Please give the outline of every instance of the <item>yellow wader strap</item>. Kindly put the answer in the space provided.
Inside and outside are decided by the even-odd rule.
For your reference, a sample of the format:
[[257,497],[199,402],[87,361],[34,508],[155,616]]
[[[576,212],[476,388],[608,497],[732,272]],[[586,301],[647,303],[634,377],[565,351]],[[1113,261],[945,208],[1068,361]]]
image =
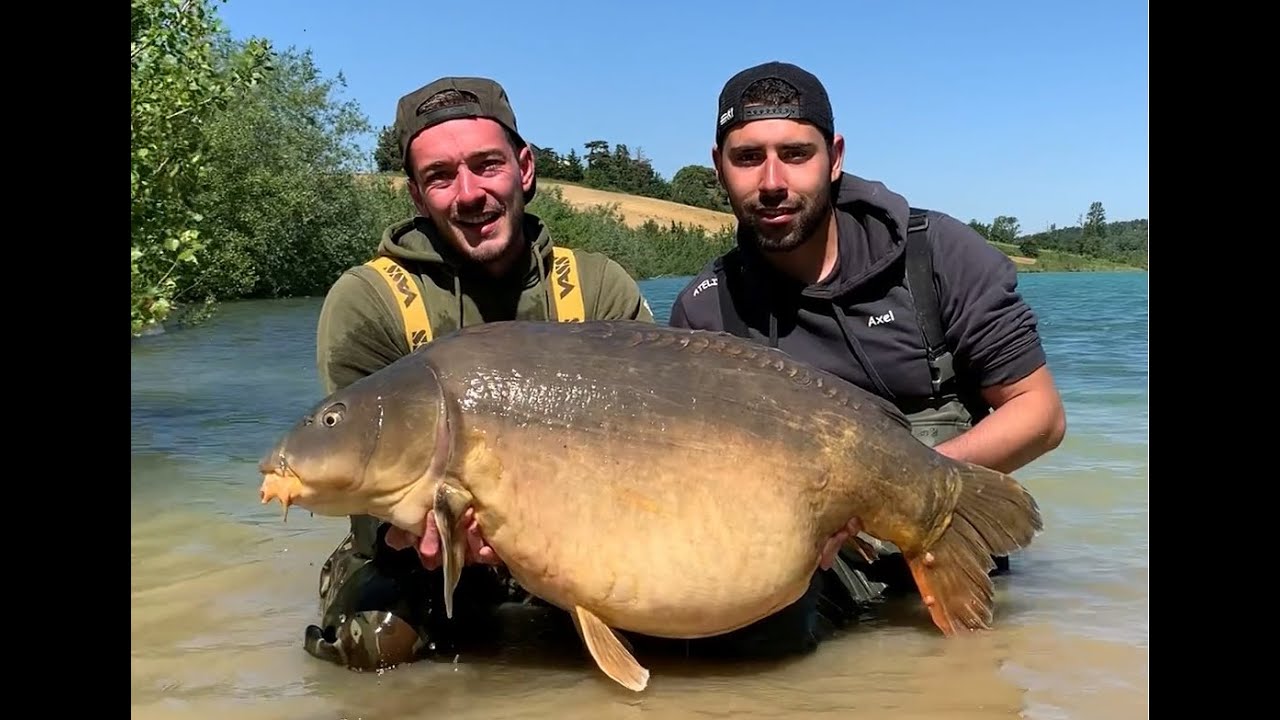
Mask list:
[[576,257],[571,249],[555,246],[553,250],[553,271],[552,294],[556,309],[557,320],[561,322],[582,322],[585,318],[585,310]]
[[[399,302],[393,303],[399,312],[410,351],[432,340],[433,334],[422,297],[411,276],[390,257],[378,257],[365,263],[376,270]],[[582,322],[585,318],[585,308],[575,255],[571,249],[553,246],[553,281],[552,294],[558,322]]]
[[398,310],[401,317],[406,339],[411,352],[432,339],[433,335],[422,296],[413,279],[403,268],[389,257],[378,257],[365,263],[375,269],[387,285],[398,302],[393,303]]

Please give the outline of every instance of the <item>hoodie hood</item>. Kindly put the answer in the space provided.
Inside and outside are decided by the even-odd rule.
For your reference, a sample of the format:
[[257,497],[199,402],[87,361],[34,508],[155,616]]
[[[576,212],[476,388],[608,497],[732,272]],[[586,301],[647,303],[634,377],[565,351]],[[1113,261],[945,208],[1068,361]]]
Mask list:
[[816,283],[801,287],[796,282],[776,271],[762,258],[754,243],[745,236],[746,230],[739,225],[737,243],[750,263],[759,266],[755,269],[770,274],[778,285],[811,298],[833,300],[853,292],[872,279],[897,260],[904,250],[910,210],[905,197],[888,189],[885,184],[845,173],[832,186],[836,216],[839,249],[837,266],[830,276]]
[[[384,231],[376,255],[394,258],[404,264],[415,266],[415,271],[451,279],[457,308],[458,326],[463,327],[467,318],[463,301],[470,287],[485,287],[488,295],[495,279],[463,260],[447,241],[442,238],[432,222],[428,218],[418,215],[388,226]],[[503,284],[522,295],[536,291],[545,317],[552,316],[550,299],[544,291],[552,260],[553,244],[549,233],[540,218],[526,210],[523,217],[523,237],[526,241],[520,257],[516,260]]]

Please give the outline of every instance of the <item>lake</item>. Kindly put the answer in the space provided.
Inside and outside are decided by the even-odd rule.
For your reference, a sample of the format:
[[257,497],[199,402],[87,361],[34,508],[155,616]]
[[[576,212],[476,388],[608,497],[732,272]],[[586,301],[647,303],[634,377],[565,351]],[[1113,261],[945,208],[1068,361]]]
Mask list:
[[[357,673],[313,659],[301,647],[303,629],[317,620],[317,569],[348,529],[348,521],[293,511],[283,523],[279,506],[258,504],[256,459],[318,396],[313,345],[320,299],[227,303],[202,327],[134,340],[131,350],[131,715],[136,718],[467,718],[731,717],[1018,718],[1135,718],[1149,714],[1148,277],[1146,273],[1021,274],[1020,287],[1041,318],[1040,328],[1067,407],[1069,432],[1060,449],[1018,473],[1042,505],[1047,530],[1016,559],[1014,574],[998,579],[996,629],[952,642],[916,623],[875,616],[798,659],[769,665],[719,664],[668,657],[639,657],[653,672],[647,691],[633,695],[602,676],[573,636],[559,644],[543,641],[537,616],[512,619],[510,645],[482,657],[418,663],[382,673]],[[644,291],[661,323],[686,277],[643,282]]]

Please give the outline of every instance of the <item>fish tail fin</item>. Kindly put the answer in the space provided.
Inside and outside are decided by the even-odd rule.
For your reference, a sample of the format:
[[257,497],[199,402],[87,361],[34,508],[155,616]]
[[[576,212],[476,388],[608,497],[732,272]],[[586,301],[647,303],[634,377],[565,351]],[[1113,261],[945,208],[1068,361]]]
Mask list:
[[948,637],[964,630],[988,629],[992,623],[994,587],[988,571],[996,567],[992,556],[1007,555],[1029,544],[1044,527],[1037,502],[1024,486],[1008,474],[962,462],[960,494],[947,528],[932,546],[905,555],[914,580],[935,625]]

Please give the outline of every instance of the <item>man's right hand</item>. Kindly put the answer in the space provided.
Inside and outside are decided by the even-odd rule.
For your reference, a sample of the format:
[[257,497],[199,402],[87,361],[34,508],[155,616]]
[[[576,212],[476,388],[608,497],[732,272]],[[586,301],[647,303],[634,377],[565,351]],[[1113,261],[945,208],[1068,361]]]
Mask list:
[[[442,566],[441,547],[439,533],[436,526],[434,513],[428,512],[424,526],[424,532],[420,537],[395,526],[390,527],[385,536],[385,543],[393,549],[398,550],[416,546],[422,565],[429,570],[436,570]],[[466,563],[498,566],[502,564],[493,548],[486,543],[474,515],[474,511],[469,507],[461,520],[466,528],[467,550]]]

